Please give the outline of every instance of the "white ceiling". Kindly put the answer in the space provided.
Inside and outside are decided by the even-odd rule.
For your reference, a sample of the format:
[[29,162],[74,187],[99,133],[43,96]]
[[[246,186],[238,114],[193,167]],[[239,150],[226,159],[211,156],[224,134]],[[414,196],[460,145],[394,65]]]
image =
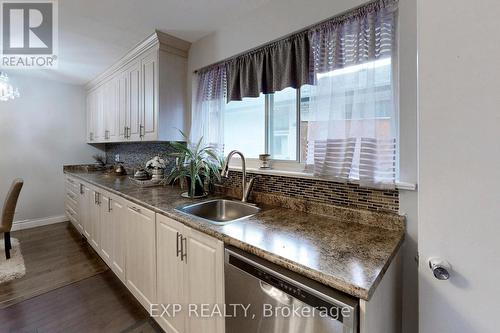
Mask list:
[[[157,29],[188,41],[193,42],[266,3],[270,0],[111,0],[59,0],[59,67],[55,70],[45,70],[41,71],[25,70],[26,74],[39,76],[77,84],[83,84],[95,77],[123,55],[133,46],[151,34]],[[13,75],[20,70],[9,70]]]

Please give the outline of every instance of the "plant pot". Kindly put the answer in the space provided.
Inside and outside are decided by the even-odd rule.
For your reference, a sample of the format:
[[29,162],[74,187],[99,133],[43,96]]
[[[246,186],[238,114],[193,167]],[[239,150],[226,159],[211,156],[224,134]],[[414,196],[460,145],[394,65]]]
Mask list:
[[[204,186],[199,184],[199,182],[196,182],[195,186],[195,190],[194,197],[197,197],[202,196],[206,193],[205,192]],[[191,192],[191,179],[190,177],[186,177],[187,184],[188,188],[188,195],[191,197],[193,197],[192,193]],[[204,184],[204,178],[205,177],[201,176],[202,183]]]

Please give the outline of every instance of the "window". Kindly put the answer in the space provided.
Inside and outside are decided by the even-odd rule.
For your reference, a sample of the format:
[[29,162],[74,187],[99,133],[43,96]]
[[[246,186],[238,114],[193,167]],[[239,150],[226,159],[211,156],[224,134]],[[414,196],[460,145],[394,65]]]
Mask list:
[[[193,137],[204,136],[207,141],[227,150],[238,149],[251,158],[257,158],[259,154],[268,153],[274,161],[273,168],[299,171],[304,169],[318,177],[340,180],[356,180],[360,183],[391,188],[395,185],[398,175],[398,119],[396,74],[397,56],[397,36],[396,32],[398,4],[396,0],[380,0],[320,23],[297,33],[200,70],[197,103],[194,113]],[[268,94],[235,102],[243,96],[258,96],[260,91]],[[207,109],[214,114],[213,120],[207,118]],[[302,87],[297,90],[288,87]]]
[[268,152],[273,160],[297,160],[297,139],[298,135],[297,128],[297,91],[291,87],[268,96],[269,112],[269,117]]
[[[375,131],[378,138],[390,138],[394,136],[394,111],[392,69],[391,59],[388,58],[351,66],[325,73],[317,74],[317,86],[304,85],[300,90],[288,88],[273,94],[262,95],[257,98],[245,98],[241,101],[231,101],[224,106],[224,148],[225,152],[235,149],[242,151],[248,158],[258,158],[258,154],[269,153],[273,160],[306,163],[308,158],[308,141],[313,136],[323,135],[327,137],[335,137],[335,132],[338,131],[338,137],[364,137],[368,131]],[[350,178],[359,178],[356,170]],[[359,155],[360,148],[358,144],[355,152]],[[311,137],[309,131],[315,132]]]
[[257,98],[245,98],[241,101],[233,101],[225,105],[223,113],[224,149],[226,153],[232,150],[239,150],[243,152],[247,158],[258,158],[259,154],[263,154],[266,150],[266,136],[265,132],[266,124],[266,97],[262,95]]
[[231,101],[224,106],[224,149],[226,153],[235,149],[242,151],[248,158],[258,158],[260,154],[269,153],[274,160],[299,161],[297,156],[299,144],[297,140],[299,133],[297,126],[299,120],[297,106],[297,89],[287,88],[274,94],[262,95],[257,98],[245,98],[241,101]]

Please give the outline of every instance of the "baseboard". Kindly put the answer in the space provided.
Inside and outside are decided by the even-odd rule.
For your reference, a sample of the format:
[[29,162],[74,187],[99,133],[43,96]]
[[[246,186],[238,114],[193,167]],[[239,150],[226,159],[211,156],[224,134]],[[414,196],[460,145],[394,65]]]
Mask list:
[[35,219],[29,219],[20,221],[16,221],[14,222],[12,227],[12,231],[21,230],[43,226],[58,223],[64,222],[68,221],[68,218],[64,215],[59,215],[61,216],[57,216]]

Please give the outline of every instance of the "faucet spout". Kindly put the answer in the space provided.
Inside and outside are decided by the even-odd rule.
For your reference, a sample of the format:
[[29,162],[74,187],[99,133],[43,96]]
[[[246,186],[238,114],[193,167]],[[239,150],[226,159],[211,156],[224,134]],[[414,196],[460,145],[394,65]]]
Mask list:
[[242,165],[242,197],[241,201],[246,203],[249,196],[254,179],[252,178],[247,184],[246,177],[246,161],[244,156],[241,152],[237,150],[232,150],[228,155],[224,162],[222,167],[221,176],[227,178],[229,173],[229,163],[232,157],[236,154],[241,157]]

